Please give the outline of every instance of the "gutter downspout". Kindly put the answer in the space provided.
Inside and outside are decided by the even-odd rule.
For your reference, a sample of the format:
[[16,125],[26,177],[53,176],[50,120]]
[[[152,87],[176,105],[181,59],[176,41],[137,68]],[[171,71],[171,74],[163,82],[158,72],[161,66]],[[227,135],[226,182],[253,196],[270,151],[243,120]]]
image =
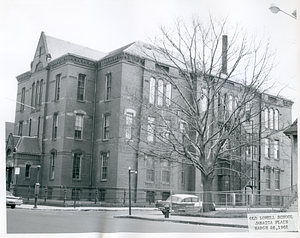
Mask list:
[[[261,117],[262,111],[262,94],[260,94],[259,99],[259,145],[258,150],[259,148],[258,156],[259,154],[258,163],[258,192],[260,196],[260,194],[261,186],[261,132],[262,128],[261,130],[262,124],[262,115]],[[259,195],[259,199],[260,197]]]
[[90,169],[90,187],[94,186],[93,185],[93,168],[94,154],[95,141],[94,143],[95,135],[95,127],[96,107],[97,103],[96,102],[97,85],[98,75],[98,64],[97,62],[96,69],[96,73],[94,85],[94,103],[93,118],[92,135],[92,150],[91,154]]
[[[43,128],[41,140],[42,140],[42,147],[41,162],[40,160],[41,165],[41,169],[40,174],[43,175],[44,163],[43,165],[44,159],[42,158],[45,154],[45,143],[44,143],[46,131],[46,124],[47,110],[47,106],[49,102],[48,103],[49,88],[50,70],[50,66],[48,65],[47,64],[46,69],[47,73],[46,80],[45,99],[44,108]],[[42,187],[43,178],[41,178],[41,185]],[[39,139],[39,134],[38,137]]]
[[[144,70],[145,65],[143,61],[142,71],[141,86],[141,99],[140,97],[141,102],[141,106],[139,108],[139,112],[138,114],[139,118],[138,133],[137,150],[136,155],[136,159],[135,166],[137,172],[138,170],[138,163],[140,151],[140,147],[141,127],[142,109],[143,105],[144,88],[144,78],[145,68]],[[138,177],[139,173],[135,174],[136,178],[135,187],[135,193],[134,198],[136,204],[137,201],[137,195],[138,181]]]

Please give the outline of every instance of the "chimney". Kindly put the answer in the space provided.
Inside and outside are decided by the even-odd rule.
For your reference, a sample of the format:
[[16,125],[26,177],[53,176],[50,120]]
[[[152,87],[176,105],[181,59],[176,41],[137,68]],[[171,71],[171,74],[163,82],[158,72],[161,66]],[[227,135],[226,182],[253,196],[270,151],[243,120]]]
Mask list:
[[223,35],[222,38],[222,69],[221,73],[228,75],[227,74],[227,50],[228,44],[227,35]]

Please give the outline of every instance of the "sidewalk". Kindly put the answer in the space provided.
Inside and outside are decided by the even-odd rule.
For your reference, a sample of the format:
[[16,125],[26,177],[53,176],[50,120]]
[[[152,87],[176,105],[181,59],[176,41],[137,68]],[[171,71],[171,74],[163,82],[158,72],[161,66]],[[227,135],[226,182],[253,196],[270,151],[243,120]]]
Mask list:
[[[77,208],[71,207],[60,207],[52,206],[38,205],[37,208],[33,208],[33,205],[25,204],[20,205],[22,206],[17,206],[16,209],[42,210],[63,211],[120,211],[124,211],[124,215],[118,215],[113,218],[121,218],[136,219],[154,221],[170,222],[192,224],[198,225],[215,226],[231,227],[242,228],[248,228],[248,223],[247,218],[226,218],[206,217],[174,215],[170,214],[169,218],[165,218],[161,212],[154,208],[132,207],[132,215],[128,215],[128,207],[75,207]],[[152,211],[146,214],[141,213],[141,211]]]

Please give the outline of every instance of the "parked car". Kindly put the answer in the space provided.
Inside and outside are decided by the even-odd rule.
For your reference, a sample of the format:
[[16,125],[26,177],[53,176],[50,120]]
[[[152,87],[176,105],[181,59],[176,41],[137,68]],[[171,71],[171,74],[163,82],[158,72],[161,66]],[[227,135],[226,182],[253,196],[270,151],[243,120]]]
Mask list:
[[[172,212],[195,212],[200,211],[200,210],[202,206],[202,202],[201,200],[200,202],[198,197],[194,195],[184,194],[175,194],[171,196],[170,196],[164,201],[160,200],[156,201],[155,206],[164,213],[166,207],[168,207],[173,210],[170,211]],[[172,202],[172,207],[171,205]]]
[[20,205],[24,202],[23,201],[22,197],[15,197],[11,192],[7,191],[6,192],[6,206],[10,206],[13,210],[14,209],[16,205]]

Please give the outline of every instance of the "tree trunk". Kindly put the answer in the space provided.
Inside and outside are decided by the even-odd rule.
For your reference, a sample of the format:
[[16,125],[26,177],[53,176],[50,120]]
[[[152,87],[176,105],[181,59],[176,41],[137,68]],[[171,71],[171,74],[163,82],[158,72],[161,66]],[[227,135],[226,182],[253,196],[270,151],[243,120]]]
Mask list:
[[213,178],[210,176],[203,176],[202,174],[203,192],[203,212],[214,211],[215,209],[215,207],[213,203],[212,190],[212,186]]

